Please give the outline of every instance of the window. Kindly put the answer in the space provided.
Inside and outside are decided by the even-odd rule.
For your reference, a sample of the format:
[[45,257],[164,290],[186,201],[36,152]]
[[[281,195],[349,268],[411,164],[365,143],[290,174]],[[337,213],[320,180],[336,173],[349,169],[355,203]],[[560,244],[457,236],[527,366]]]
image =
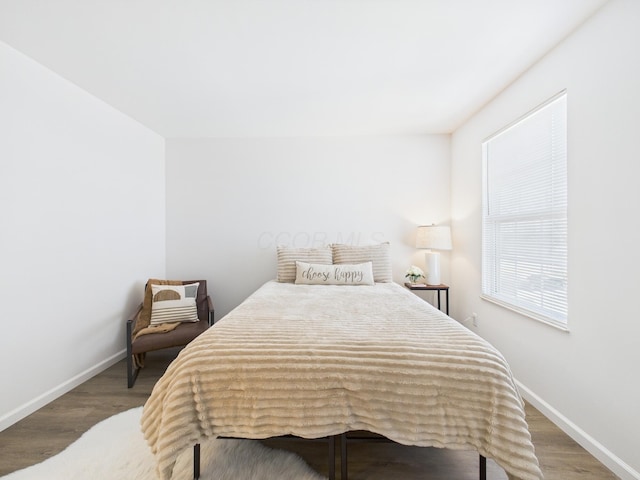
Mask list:
[[493,135],[483,143],[482,297],[529,316],[565,329],[567,325],[567,191],[566,92],[562,92],[522,118]]

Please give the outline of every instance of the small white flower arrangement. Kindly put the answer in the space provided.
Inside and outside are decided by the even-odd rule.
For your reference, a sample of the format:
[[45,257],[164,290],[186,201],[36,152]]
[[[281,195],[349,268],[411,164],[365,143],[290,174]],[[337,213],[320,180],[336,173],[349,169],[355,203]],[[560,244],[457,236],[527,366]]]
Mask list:
[[424,272],[418,267],[414,265],[412,265],[407,271],[405,277],[409,279],[412,284],[415,284],[421,278],[425,278]]

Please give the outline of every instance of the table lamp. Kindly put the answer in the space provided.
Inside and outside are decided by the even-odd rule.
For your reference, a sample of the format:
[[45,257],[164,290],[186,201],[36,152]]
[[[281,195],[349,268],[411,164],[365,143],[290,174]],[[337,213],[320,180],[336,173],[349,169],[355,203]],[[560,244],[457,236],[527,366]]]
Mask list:
[[452,250],[451,231],[449,226],[436,226],[435,224],[428,226],[419,226],[416,238],[416,248],[429,250],[425,253],[426,267],[426,283],[429,285],[437,285],[441,284],[440,269],[440,253],[431,250]]

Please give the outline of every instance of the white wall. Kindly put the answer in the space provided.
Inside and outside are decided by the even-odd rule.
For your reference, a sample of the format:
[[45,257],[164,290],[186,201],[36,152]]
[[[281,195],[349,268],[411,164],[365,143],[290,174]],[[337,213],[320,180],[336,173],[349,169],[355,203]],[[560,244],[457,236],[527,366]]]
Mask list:
[[[526,396],[623,478],[640,478],[640,415],[639,410],[640,322],[636,316],[639,286],[640,250],[640,190],[637,184],[640,177],[640,137],[637,130],[640,113],[640,28],[640,3],[633,0],[614,0],[471,119],[452,136],[452,205],[454,248],[452,259],[452,284],[457,289],[452,308],[452,316],[461,319],[476,311],[480,322],[477,331],[505,353]],[[506,310],[480,299],[481,235],[481,143],[483,139],[564,88],[568,93],[569,231],[569,334]]]
[[0,431],[122,357],[124,346],[124,319],[140,300],[144,282],[148,276],[165,274],[165,246],[164,139],[4,44],[0,43],[0,313],[2,331],[0,335]]
[[[249,139],[167,139],[167,274],[174,278],[206,278],[216,307],[216,319],[227,313],[263,283],[276,276],[276,245],[281,244],[303,247],[335,242],[356,243],[387,241],[391,242],[395,281],[403,281],[405,272],[412,262],[424,265],[423,257],[414,248],[416,226],[422,223],[448,223],[450,207],[449,177],[450,139],[448,135],[437,136]],[[448,279],[448,266],[444,265],[443,278]]]

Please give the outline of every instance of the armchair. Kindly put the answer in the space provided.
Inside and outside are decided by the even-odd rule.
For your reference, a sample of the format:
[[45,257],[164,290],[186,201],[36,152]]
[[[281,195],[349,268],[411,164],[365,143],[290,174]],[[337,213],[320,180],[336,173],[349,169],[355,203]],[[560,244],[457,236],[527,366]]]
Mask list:
[[[146,283],[144,300],[135,312],[126,322],[127,374],[127,388],[132,388],[143,365],[146,352],[167,348],[186,345],[212,325],[214,310],[212,301],[207,292],[207,284],[205,280],[179,281],[151,280]],[[152,285],[188,285],[195,283],[199,284],[195,298],[198,321],[161,324],[149,328],[153,302]]]

